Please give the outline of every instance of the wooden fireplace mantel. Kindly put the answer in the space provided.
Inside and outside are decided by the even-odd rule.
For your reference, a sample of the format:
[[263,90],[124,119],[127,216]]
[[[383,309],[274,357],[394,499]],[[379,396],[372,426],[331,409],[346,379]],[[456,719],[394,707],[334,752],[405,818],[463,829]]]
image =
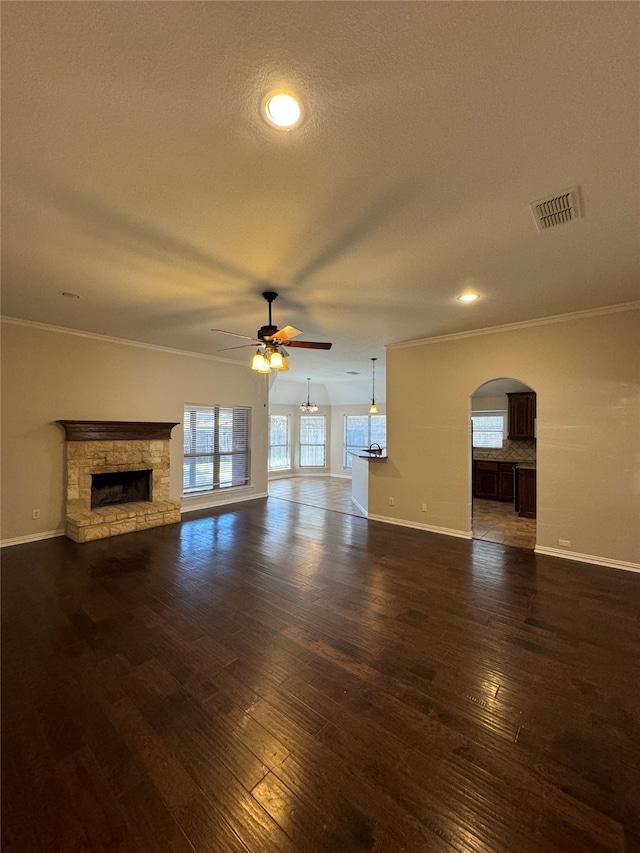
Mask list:
[[57,420],[56,422],[64,428],[66,441],[137,440],[167,440],[171,438],[171,430],[180,422],[134,422],[112,421],[78,420]]

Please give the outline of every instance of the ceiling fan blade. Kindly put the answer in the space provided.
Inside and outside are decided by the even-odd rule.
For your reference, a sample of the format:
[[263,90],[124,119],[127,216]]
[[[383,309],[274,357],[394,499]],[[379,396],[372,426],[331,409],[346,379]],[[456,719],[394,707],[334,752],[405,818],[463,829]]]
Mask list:
[[222,333],[228,335],[248,340],[255,341],[258,343],[261,343],[256,338],[249,336],[239,334],[220,329],[211,329],[210,331],[218,333]]
[[219,352],[241,348],[254,347],[257,345],[260,345],[261,342],[257,341],[257,342],[246,344],[239,345],[218,349],[217,352]]
[[332,347],[332,343],[328,342],[297,341],[287,341],[287,347],[294,347],[314,349],[320,349],[327,350]]
[[286,326],[281,329],[275,332],[273,336],[282,342],[285,342],[301,334],[303,331],[291,326]]

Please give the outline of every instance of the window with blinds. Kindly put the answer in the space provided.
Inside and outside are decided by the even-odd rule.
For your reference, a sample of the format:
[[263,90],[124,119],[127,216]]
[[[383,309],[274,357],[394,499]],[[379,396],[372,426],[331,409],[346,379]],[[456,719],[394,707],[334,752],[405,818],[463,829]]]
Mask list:
[[269,419],[269,449],[268,470],[271,471],[290,469],[289,419],[289,415],[271,415]]
[[303,415],[300,419],[300,467],[326,467],[326,428],[324,416],[307,416]]
[[184,446],[183,491],[185,495],[200,492],[248,485],[250,478],[250,408],[213,406],[209,407],[187,404],[185,408],[184,423]]
[[482,412],[472,412],[471,418],[472,422],[472,446],[478,448],[502,448],[502,444],[505,437],[506,417],[507,413],[504,411],[486,411]]
[[360,451],[375,443],[379,444],[384,449],[386,445],[386,415],[366,415],[350,416],[345,416],[343,467],[347,469],[352,469],[352,458],[351,453]]

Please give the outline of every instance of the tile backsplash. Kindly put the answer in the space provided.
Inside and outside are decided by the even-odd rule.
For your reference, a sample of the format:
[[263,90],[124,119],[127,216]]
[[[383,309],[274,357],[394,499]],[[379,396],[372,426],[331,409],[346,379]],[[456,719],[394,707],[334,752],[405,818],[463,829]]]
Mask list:
[[536,443],[535,439],[527,440],[511,440],[505,439],[503,443],[502,449],[494,448],[473,448],[473,459],[478,459],[504,461],[532,462],[536,460]]

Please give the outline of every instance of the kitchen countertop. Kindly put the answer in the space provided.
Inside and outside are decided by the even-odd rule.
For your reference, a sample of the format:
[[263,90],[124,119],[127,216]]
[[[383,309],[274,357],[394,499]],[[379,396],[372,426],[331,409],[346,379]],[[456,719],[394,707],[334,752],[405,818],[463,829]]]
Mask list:
[[524,469],[536,470],[536,463],[535,461],[533,462],[526,462],[518,463],[516,466],[517,468]]
[[351,455],[355,456],[359,458],[363,458],[373,460],[386,460],[388,457],[385,455],[376,454],[364,452],[359,453],[350,451]]

